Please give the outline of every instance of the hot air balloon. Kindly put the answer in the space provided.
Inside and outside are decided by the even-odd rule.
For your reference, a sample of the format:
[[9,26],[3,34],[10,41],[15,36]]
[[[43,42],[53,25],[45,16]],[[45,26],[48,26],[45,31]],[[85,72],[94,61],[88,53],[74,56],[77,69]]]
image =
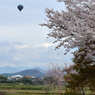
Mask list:
[[24,9],[23,5],[19,5],[16,7],[20,10],[18,11],[22,11],[23,7]]

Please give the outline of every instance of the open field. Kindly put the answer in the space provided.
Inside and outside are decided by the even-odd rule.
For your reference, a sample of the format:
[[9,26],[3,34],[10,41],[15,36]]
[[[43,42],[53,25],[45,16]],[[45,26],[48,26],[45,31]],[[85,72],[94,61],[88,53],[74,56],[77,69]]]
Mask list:
[[0,84],[0,90],[6,92],[7,94],[8,95],[41,95],[45,94],[44,89],[43,91],[44,86],[39,85],[41,86],[37,85],[39,86],[35,85],[30,85],[16,84]]
[[[52,93],[50,90],[48,94],[45,93],[47,92],[44,90],[45,86],[43,85],[32,85],[26,84],[28,85],[22,84],[12,84],[4,83],[0,83],[0,90],[7,93],[7,95],[53,95],[50,93]],[[87,95],[95,95],[95,93],[92,94],[87,88],[86,91]],[[65,92],[65,90],[62,90],[62,92]],[[57,93],[55,94],[57,95]],[[62,95],[64,95],[63,93]],[[56,90],[56,92],[57,92],[57,91]]]

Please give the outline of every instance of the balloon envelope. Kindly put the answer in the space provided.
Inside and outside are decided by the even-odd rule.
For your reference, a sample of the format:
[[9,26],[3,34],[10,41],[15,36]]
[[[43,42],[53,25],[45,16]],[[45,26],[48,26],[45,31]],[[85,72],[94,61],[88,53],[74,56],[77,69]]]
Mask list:
[[19,10],[20,12],[23,8],[23,5],[18,5],[17,7]]

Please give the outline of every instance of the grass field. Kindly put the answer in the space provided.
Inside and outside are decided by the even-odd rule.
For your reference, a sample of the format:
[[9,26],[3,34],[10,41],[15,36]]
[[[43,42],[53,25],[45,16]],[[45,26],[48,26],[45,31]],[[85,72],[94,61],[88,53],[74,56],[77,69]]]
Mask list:
[[[6,95],[53,95],[50,93],[52,93],[50,90],[48,94],[45,93],[47,92],[44,90],[45,86],[43,85],[32,85],[26,84],[28,85],[22,84],[12,84],[4,83],[0,83],[0,91],[2,91],[6,93]],[[87,95],[95,95],[95,94],[92,94],[87,88],[86,91]],[[62,90],[63,93],[65,90]],[[56,95],[58,95],[57,93]],[[0,95],[1,95],[1,94],[0,93]],[[63,95],[63,94],[62,93],[62,95]]]
[[37,85],[31,85],[27,84],[29,85],[19,84],[0,84],[0,90],[7,93],[7,95],[41,95],[45,94],[45,90],[44,92],[43,88],[44,90],[44,86],[40,85],[41,86]]

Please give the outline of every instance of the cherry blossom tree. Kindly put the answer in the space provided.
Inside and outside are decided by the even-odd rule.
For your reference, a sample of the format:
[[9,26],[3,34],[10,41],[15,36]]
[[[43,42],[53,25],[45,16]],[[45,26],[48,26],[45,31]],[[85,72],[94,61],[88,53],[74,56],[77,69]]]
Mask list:
[[[52,30],[52,32],[47,35],[50,37],[56,38],[55,39],[54,44],[55,42],[59,42],[60,43],[56,46],[56,50],[57,49],[63,46],[66,48],[66,53],[72,49],[76,48],[76,47],[80,49],[85,49],[86,53],[85,60],[89,59],[91,60],[95,60],[95,0],[56,0],[59,2],[64,2],[66,6],[66,10],[62,10],[61,12],[56,10],[56,11],[52,9],[46,9],[46,17],[47,15],[46,23],[40,24],[43,26],[45,26]],[[84,51],[80,52],[76,52],[76,55],[81,55],[79,54],[84,53]],[[95,63],[92,62],[91,64],[95,64]],[[89,44],[90,42],[90,46]]]
[[[49,65],[49,70],[47,71],[46,76],[47,80],[46,78],[47,84],[50,84],[52,88],[53,95],[56,95],[56,88],[57,90],[58,95],[61,95],[59,94],[63,92],[60,91],[62,91],[64,83],[63,72],[64,74],[63,69],[63,68],[57,65],[50,64],[52,65],[50,67]],[[46,82],[45,81],[45,83],[46,83]]]
[[[74,62],[74,66],[72,67],[71,71],[73,71],[73,73],[71,72],[67,75],[69,76],[70,74],[70,81],[72,82],[73,78],[74,79],[73,83],[75,83],[75,86],[79,85],[80,81],[84,79],[80,85],[82,86],[80,87],[85,87],[87,84],[90,89],[95,90],[94,88],[95,84],[95,77],[93,77],[94,73],[95,69],[95,0],[56,0],[59,2],[64,2],[65,6],[66,6],[66,10],[62,10],[61,12],[57,10],[45,8],[47,9],[45,10],[47,19],[44,20],[47,22],[40,25],[45,26],[52,30],[48,35],[50,37],[56,38],[55,39],[54,43],[58,42],[58,44],[56,47],[56,49],[59,49],[60,47],[64,47],[66,51],[66,53],[65,54],[71,50],[72,49],[76,48],[79,50],[74,52],[74,57],[75,57],[73,61]],[[91,71],[92,68],[94,71]],[[79,81],[76,79],[79,78]],[[66,69],[69,70],[69,69],[70,68]],[[67,79],[69,78],[68,76]],[[90,73],[89,71],[90,69]],[[82,84],[84,85],[81,85]]]

